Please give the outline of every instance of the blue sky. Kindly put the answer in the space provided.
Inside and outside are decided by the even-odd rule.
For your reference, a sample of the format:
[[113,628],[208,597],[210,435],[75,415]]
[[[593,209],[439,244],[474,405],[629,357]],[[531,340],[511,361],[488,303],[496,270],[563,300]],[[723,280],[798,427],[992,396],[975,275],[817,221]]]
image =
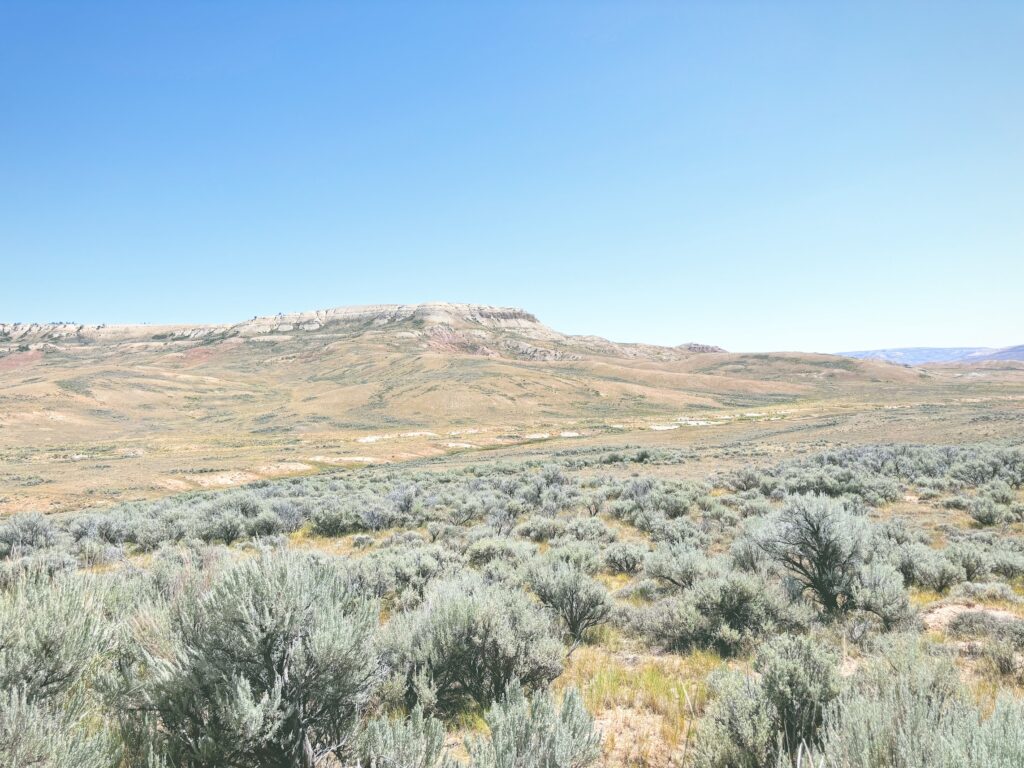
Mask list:
[[768,2],[565,3],[67,2],[0,2],[0,321],[209,322],[337,305],[445,300],[523,306],[560,331],[669,344],[697,340],[740,350],[835,350],[907,345],[1024,344],[1024,3]]

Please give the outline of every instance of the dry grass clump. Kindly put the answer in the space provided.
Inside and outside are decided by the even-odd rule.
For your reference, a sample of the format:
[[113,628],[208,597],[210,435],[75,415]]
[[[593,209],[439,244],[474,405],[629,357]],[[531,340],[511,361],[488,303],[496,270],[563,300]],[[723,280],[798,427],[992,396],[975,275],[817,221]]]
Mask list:
[[694,737],[697,723],[707,701],[707,677],[725,663],[719,655],[708,651],[698,651],[688,654],[653,654],[629,650],[629,644],[614,629],[605,632],[600,645],[583,646],[576,650],[556,685],[560,688],[572,686],[578,688],[588,709],[593,713],[604,736],[606,763],[610,766],[669,766],[681,764]]

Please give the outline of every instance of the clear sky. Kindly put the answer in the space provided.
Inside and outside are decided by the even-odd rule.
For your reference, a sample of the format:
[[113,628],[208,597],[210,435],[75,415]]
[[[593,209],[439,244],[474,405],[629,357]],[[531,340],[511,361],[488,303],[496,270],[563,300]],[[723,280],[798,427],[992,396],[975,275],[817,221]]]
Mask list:
[[0,0],[0,321],[209,322],[340,305],[440,300],[523,306],[560,331],[669,344],[700,340],[736,350],[837,350],[906,345],[1006,345],[1024,343],[1024,2],[1011,2],[465,2],[64,2]]

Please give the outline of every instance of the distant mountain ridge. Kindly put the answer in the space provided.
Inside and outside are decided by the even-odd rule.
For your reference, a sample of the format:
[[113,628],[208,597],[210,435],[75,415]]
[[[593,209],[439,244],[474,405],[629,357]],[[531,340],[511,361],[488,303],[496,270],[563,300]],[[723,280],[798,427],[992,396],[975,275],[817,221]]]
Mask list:
[[843,352],[838,354],[858,359],[875,360],[912,366],[941,363],[973,363],[991,361],[1024,361],[1024,344],[1005,348],[977,347],[913,347]]
[[1001,360],[1024,361],[1024,345],[1017,345],[1010,347],[1002,348],[983,355],[973,356],[963,362],[994,361]]

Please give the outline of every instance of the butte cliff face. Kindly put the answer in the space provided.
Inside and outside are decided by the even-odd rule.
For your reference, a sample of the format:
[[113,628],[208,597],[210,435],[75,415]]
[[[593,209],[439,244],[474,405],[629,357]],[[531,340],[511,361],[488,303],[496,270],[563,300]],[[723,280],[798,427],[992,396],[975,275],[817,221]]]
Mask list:
[[691,343],[672,348],[640,344],[621,344],[590,336],[566,336],[541,323],[533,314],[518,308],[470,304],[430,303],[344,307],[255,318],[232,324],[114,325],[87,325],[72,323],[0,323],[0,354],[21,351],[71,351],[80,346],[141,350],[184,349],[193,346],[258,339],[319,341],[324,344],[360,336],[381,340],[390,337],[393,341],[468,354],[541,361],[576,360],[588,355],[631,358],[674,359],[696,353],[724,351],[718,347]]

